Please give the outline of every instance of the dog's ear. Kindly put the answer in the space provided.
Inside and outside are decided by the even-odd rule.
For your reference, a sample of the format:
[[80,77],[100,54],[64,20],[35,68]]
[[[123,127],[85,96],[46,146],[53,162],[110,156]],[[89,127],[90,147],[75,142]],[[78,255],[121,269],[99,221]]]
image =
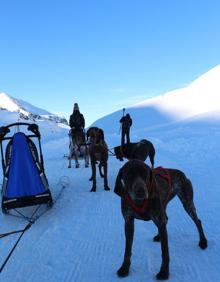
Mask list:
[[88,129],[86,133],[86,138],[88,142],[89,135],[90,133],[90,129]]
[[150,184],[153,180],[153,171],[150,167],[149,172],[149,178]]
[[104,131],[101,129],[99,129],[100,133],[100,139],[104,141]]
[[123,197],[125,193],[125,189],[124,184],[122,178],[122,169],[120,169],[117,176],[115,184],[114,191],[118,196]]

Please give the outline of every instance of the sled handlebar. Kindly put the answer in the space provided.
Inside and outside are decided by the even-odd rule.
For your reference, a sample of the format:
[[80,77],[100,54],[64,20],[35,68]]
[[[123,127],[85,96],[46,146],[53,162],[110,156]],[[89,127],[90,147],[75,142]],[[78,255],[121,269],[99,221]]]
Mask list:
[[8,126],[4,126],[0,127],[0,140],[6,139],[10,139],[10,137],[6,138],[4,138],[6,134],[8,134],[10,131],[10,127],[23,125],[28,127],[27,129],[33,133],[35,134],[28,137],[38,137],[40,140],[40,133],[38,127],[38,125],[37,124],[33,124],[21,122],[16,122],[18,123],[9,124]]

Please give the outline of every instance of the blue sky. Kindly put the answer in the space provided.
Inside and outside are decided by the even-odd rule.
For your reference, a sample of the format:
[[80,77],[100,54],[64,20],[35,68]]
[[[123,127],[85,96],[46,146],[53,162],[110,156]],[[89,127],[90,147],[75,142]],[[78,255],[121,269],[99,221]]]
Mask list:
[[68,118],[72,111],[73,103],[77,101],[85,117],[87,126],[96,119],[114,111],[151,97],[186,85],[202,74],[220,63],[220,19],[219,15],[220,7],[220,1],[206,0],[73,0],[0,0],[0,91],[55,113],[62,113]]

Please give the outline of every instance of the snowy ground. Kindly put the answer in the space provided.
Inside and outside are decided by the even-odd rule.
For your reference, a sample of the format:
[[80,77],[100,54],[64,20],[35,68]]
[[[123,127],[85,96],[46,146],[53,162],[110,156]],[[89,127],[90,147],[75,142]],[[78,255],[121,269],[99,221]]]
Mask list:
[[[45,159],[46,172],[53,196],[57,196],[61,188],[58,183],[63,176],[67,177],[69,184],[64,190],[60,198],[51,210],[45,214],[26,232],[0,276],[0,281],[9,282],[53,282],[85,282],[96,281],[101,282],[126,281],[155,281],[155,275],[159,270],[161,262],[160,244],[152,242],[152,238],[156,233],[156,229],[152,222],[136,221],[131,270],[128,278],[118,279],[116,272],[122,262],[124,249],[124,234],[123,221],[120,211],[120,200],[113,192],[114,184],[117,173],[122,164],[112,156],[109,160],[109,180],[110,192],[103,191],[103,180],[98,177],[97,193],[90,193],[91,184],[88,180],[91,175],[91,168],[84,168],[82,161],[79,169],[67,169],[67,160],[63,157],[67,144],[67,139],[62,138],[63,146],[56,140],[43,144]],[[194,188],[195,203],[207,237],[209,245],[206,250],[201,250],[198,246],[198,236],[196,228],[182,207],[178,199],[174,199],[168,206],[168,214],[169,218],[168,227],[170,255],[171,260],[169,281],[176,282],[186,282],[190,281],[205,282],[212,282],[219,281],[220,273],[220,244],[219,240],[220,230],[220,183],[219,179],[220,151],[220,124],[218,119],[210,122],[193,121],[180,123],[160,130],[132,133],[135,139],[147,138],[155,144],[156,152],[156,166],[160,165],[182,169],[192,181]],[[0,213],[0,233],[23,228],[26,224],[25,220],[4,215]],[[2,263],[12,247],[19,235],[13,235],[0,240],[0,263]],[[107,135],[109,147],[113,147],[120,138],[111,139]]]

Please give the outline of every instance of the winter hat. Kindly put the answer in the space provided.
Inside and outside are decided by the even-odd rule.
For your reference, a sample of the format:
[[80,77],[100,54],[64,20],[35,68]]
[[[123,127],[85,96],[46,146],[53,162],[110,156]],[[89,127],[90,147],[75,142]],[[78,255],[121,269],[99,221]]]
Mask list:
[[75,111],[79,111],[79,108],[78,103],[74,103],[74,107],[73,110]]

